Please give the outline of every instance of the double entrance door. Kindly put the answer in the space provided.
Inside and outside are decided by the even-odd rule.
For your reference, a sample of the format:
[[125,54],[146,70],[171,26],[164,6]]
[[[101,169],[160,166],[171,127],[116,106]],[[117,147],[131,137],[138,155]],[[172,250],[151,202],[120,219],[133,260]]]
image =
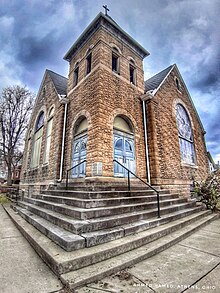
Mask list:
[[[114,136],[114,159],[121,163],[123,165],[134,173],[135,173],[135,161],[134,144],[134,140],[133,135],[129,135],[121,132],[115,131]],[[127,173],[128,173],[125,169],[115,162],[114,163],[114,176],[121,177],[127,177]]]
[[[114,131],[114,138],[113,142],[114,146],[114,159],[130,170],[135,174],[135,160],[134,143],[134,139],[133,135],[131,135],[118,131]],[[78,164],[86,159],[87,151],[87,133],[85,134],[74,138],[72,158],[72,167],[78,165],[77,167],[72,169],[71,176],[73,178],[80,177],[84,177],[86,174],[86,162],[79,165]],[[127,177],[127,173],[128,173],[125,169],[115,162],[114,163],[114,176],[119,177]]]

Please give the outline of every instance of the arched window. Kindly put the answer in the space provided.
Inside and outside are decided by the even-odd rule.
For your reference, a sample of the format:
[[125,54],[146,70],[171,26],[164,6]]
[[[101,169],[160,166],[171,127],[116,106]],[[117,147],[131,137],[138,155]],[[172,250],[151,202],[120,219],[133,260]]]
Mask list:
[[26,153],[25,168],[24,167],[25,171],[28,167],[29,156],[31,143],[31,135],[32,129],[30,129],[30,131],[28,133],[27,139],[26,143],[27,143]]
[[117,73],[119,73],[119,50],[115,47],[113,47],[112,50],[112,71],[113,71]]
[[84,119],[79,119],[79,121],[77,121],[77,122],[74,129],[74,136],[76,136],[83,133],[87,131],[88,127],[88,122],[86,118],[82,118]]
[[133,130],[131,125],[130,122],[126,121],[123,117],[119,116],[116,116],[114,120],[113,127],[114,125],[114,129],[124,132],[128,133],[133,134]]
[[134,84],[135,86],[136,82],[136,70],[135,63],[133,59],[130,59],[129,68],[130,79],[130,83]]
[[54,108],[55,107],[51,108],[49,112],[47,125],[46,138],[45,146],[44,159],[44,163],[48,163],[49,161],[49,156],[51,140],[51,136],[53,120]]
[[44,112],[42,111],[39,115],[37,121],[36,120],[35,130],[33,146],[32,153],[31,167],[33,168],[38,166],[39,164],[40,159],[40,155],[42,139],[43,130],[44,120]]
[[79,62],[77,62],[75,66],[73,77],[73,84],[74,88],[78,83],[79,75]]
[[86,60],[86,74],[89,74],[91,72],[92,68],[92,53],[90,48],[87,53]]
[[185,163],[191,164],[195,164],[195,154],[193,140],[192,129],[189,117],[186,110],[181,104],[177,104],[176,107],[176,116],[178,131],[180,146],[181,160]]

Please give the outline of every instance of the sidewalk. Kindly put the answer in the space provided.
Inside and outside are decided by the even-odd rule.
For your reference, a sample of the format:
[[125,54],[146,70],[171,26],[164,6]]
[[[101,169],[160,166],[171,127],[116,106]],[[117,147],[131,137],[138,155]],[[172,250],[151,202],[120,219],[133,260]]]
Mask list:
[[186,239],[151,258],[139,263],[133,267],[119,273],[113,276],[104,279],[96,283],[90,284],[76,291],[78,293],[98,293],[115,292],[134,293],[138,292],[145,293],[161,292],[170,293],[177,293],[181,292],[192,293],[198,293],[203,292],[216,293],[220,293],[220,220],[216,220]]
[[2,206],[0,204],[0,293],[46,293],[59,292],[63,286],[59,280],[35,252],[33,249],[11,221]]
[[[120,272],[113,276],[107,277],[96,283],[90,284],[75,291],[75,293],[103,293],[110,292],[139,293],[154,292],[177,293],[181,292],[194,293],[206,292],[213,293],[220,293],[220,220],[216,220],[186,239],[164,251],[126,270]],[[0,206],[0,291],[2,293],[68,293],[62,290],[63,286],[58,279],[36,253],[14,225],[1,205]]]

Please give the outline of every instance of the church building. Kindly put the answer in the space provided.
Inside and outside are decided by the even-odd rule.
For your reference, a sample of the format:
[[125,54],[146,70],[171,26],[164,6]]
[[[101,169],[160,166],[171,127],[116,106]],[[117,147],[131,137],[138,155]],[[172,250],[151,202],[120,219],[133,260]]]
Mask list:
[[143,61],[150,53],[128,34],[107,14],[99,13],[71,47],[64,57],[69,64],[69,73],[68,78],[46,69],[36,100],[26,137],[20,185],[20,199],[12,206],[15,211],[4,207],[16,225],[41,257],[68,288],[73,289],[94,282],[135,264],[154,255],[175,244],[218,217],[195,202],[190,193],[193,180],[202,181],[210,173],[204,136],[205,132],[189,93],[176,64],[171,65],[147,80],[144,80]]
[[190,197],[190,189],[193,179],[200,180],[205,178],[210,173],[204,136],[205,131],[186,86],[176,64],[171,65],[147,80],[144,80],[143,61],[150,53],[129,35],[107,14],[99,13],[79,37],[63,58],[69,63],[69,73],[68,78],[46,69],[36,100],[26,138],[20,188],[23,194],[30,197],[52,186],[56,187],[66,183],[67,177],[69,183],[79,182],[93,184],[97,182],[101,185],[127,182],[128,170],[131,181],[135,181],[134,174],[152,185],[177,191],[186,197]]

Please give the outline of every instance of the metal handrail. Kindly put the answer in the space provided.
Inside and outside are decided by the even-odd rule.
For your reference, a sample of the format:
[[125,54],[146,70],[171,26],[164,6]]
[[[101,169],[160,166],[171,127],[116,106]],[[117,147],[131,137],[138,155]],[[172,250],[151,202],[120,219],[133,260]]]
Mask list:
[[84,160],[82,161],[76,165],[72,167],[66,171],[66,191],[68,188],[68,181],[69,177],[68,176],[70,171],[82,164],[86,162],[86,160]]
[[118,161],[114,159],[113,158],[113,162],[115,162],[125,169],[126,170],[128,171],[128,190],[131,191],[130,177],[130,173],[131,174],[141,181],[142,182],[149,187],[154,191],[156,192],[157,196],[157,204],[158,214],[158,218],[162,217],[160,215],[160,200],[159,191],[157,190],[148,183],[146,182],[135,174],[130,170]]

